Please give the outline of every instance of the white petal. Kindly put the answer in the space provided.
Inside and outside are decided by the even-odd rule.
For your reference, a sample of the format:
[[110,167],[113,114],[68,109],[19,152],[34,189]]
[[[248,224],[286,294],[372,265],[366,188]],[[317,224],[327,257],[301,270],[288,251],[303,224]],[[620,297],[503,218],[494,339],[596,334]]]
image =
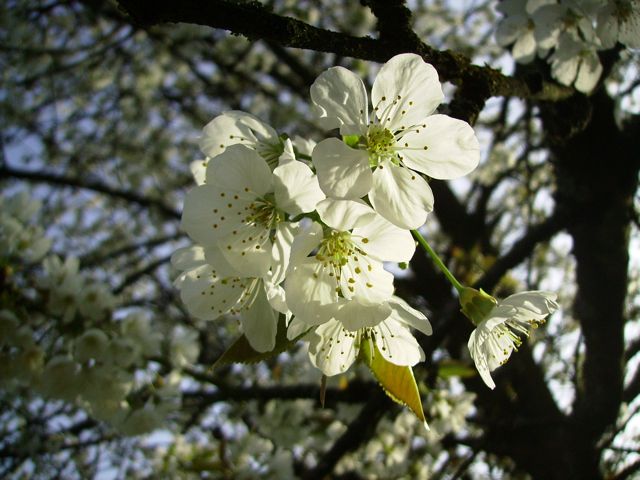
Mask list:
[[362,134],[366,129],[368,110],[366,89],[360,77],[343,67],[333,67],[322,73],[314,82],[310,90],[312,100],[319,110],[320,116],[320,125],[326,129],[340,128],[342,135]]
[[385,270],[382,263],[377,261],[371,261],[363,255],[358,255],[357,260],[351,259],[341,268],[340,287],[344,298],[348,300],[353,298],[357,299],[359,303],[366,304],[377,304],[385,301],[389,299],[393,293],[393,274]]
[[293,140],[293,145],[298,152],[303,155],[310,157],[317,143],[313,140],[304,138],[296,135]]
[[602,73],[603,68],[595,51],[583,54],[579,69],[575,83],[575,88],[580,91],[586,93],[590,92],[596,85]]
[[[557,3],[557,0],[526,0],[526,11],[528,14],[532,14],[536,11],[541,7],[547,5],[553,5]],[[522,4],[521,0],[517,2]],[[582,0],[577,0],[580,1]],[[600,0],[595,0],[598,1]]]
[[236,234],[232,234],[221,239],[218,243],[223,254],[229,263],[239,272],[245,277],[261,277],[266,275],[272,264],[272,243],[269,237],[269,231],[261,227],[245,226],[242,230],[238,230]]
[[181,280],[180,289],[181,299],[191,314],[198,318],[206,320],[214,319],[221,315],[230,311],[240,299],[246,286],[241,279],[222,279],[209,265],[205,265],[184,273]]
[[288,273],[285,289],[288,306],[294,315],[310,326],[322,324],[332,318],[337,307],[338,297],[336,290],[336,278],[329,275],[329,270],[324,268],[316,259],[311,258],[298,265]]
[[265,160],[253,150],[243,145],[233,145],[216,157],[210,160],[207,168],[206,183],[210,185],[215,185],[226,190],[233,190],[241,197],[260,197],[273,190],[272,181],[272,172]]
[[248,113],[241,111],[226,111],[224,115],[235,120],[240,128],[245,127],[249,128],[256,138],[260,143],[277,144],[280,142],[277,132],[270,126],[256,117]]
[[620,20],[620,31],[618,40],[629,48],[636,49],[640,49],[640,6],[637,2],[630,7],[632,10],[624,21]]
[[202,151],[207,156],[212,158],[223,152],[229,146],[243,142],[252,145],[257,141],[249,128],[238,123],[237,119],[224,114],[215,118],[204,127],[202,136],[199,143]]
[[325,375],[330,376],[345,372],[356,360],[359,349],[359,337],[358,333],[346,331],[338,321],[333,320],[319,327],[310,335],[309,354],[310,359],[315,366],[321,370]]
[[369,192],[372,180],[372,175],[367,152],[365,151],[351,148],[338,139],[330,138],[319,143],[315,148],[312,155],[313,163],[315,165],[320,187],[327,196],[338,198],[345,198],[354,199],[361,198]]
[[241,317],[241,322],[244,334],[253,349],[259,352],[267,352],[274,349],[279,316],[278,312],[274,311],[267,299],[262,282],[258,282],[256,287],[258,290],[256,297],[251,307],[247,310],[242,312]]
[[599,12],[597,19],[597,35],[600,40],[602,47],[608,49],[614,47],[618,39],[619,31],[619,23],[612,14],[612,10],[611,6],[607,6]]
[[323,236],[322,226],[318,223],[314,222],[301,232],[295,236],[291,249],[289,260],[289,265],[288,270],[290,270],[299,264],[305,263],[308,259],[308,255],[321,243]]
[[339,200],[328,198],[318,203],[316,209],[322,221],[329,226],[337,230],[347,231],[357,227],[366,225],[378,216],[374,210],[363,202],[359,200]]
[[537,46],[533,30],[526,30],[517,40],[513,46],[512,53],[515,60],[521,63],[530,63],[535,57],[537,49]]
[[223,237],[234,231],[243,228],[244,224],[243,220],[249,201],[240,197],[230,190],[223,190],[213,185],[202,185],[193,189],[186,195],[181,223],[181,228],[192,238],[197,242],[206,246],[213,244]]
[[411,234],[408,230],[400,228],[386,220],[378,214],[374,220],[361,227],[358,227],[353,230],[353,239],[360,248],[365,251],[369,257],[382,261],[403,262],[409,262],[415,251],[415,242]]
[[577,57],[573,57],[568,60],[554,60],[552,63],[552,76],[561,83],[565,85],[571,85],[575,80],[579,64],[579,61]]
[[398,142],[399,146],[409,146],[398,151],[405,165],[410,168],[426,174],[432,178],[443,179],[453,179],[467,174],[478,166],[480,155],[479,144],[474,131],[468,123],[445,115],[434,115],[425,119],[420,129],[406,134]]
[[195,181],[197,185],[201,185],[205,183],[206,179],[206,168],[208,164],[208,157],[207,159],[197,160],[190,163],[190,170]]
[[274,170],[274,186],[276,205],[289,214],[294,216],[315,210],[317,203],[326,197],[320,187],[316,176],[309,167],[301,162],[295,160],[284,164],[282,164]]
[[288,326],[287,335],[288,340],[292,340],[298,337],[308,331],[311,327],[305,323],[298,317],[294,317],[291,321]]
[[553,5],[546,5],[539,8],[532,14],[532,18],[535,24],[535,38],[537,43],[540,48],[547,49],[557,47],[558,41],[561,31],[562,19],[567,11],[567,7],[559,4]]
[[356,300],[346,301],[342,300],[335,314],[335,319],[341,322],[345,329],[355,332],[363,328],[376,326],[388,318],[391,313],[391,309],[386,302],[375,304],[361,304]]
[[425,359],[423,351],[409,329],[400,323],[392,319],[387,319],[374,329],[375,335],[375,342],[378,350],[386,360],[396,365],[405,366],[412,366]]
[[219,276],[224,277],[240,277],[244,276],[229,262],[223,253],[219,245],[215,243],[215,245],[204,248],[205,258],[207,263],[212,266]]
[[419,56],[414,54],[401,54],[393,57],[382,67],[374,82],[372,90],[372,101],[376,115],[384,126],[393,131],[398,129],[402,126],[407,127],[420,123],[437,108],[444,98],[436,70]]
[[284,142],[283,147],[283,151],[278,160],[278,167],[296,161],[294,149],[291,139],[287,138]]
[[201,266],[206,263],[204,249],[199,246],[192,246],[178,249],[173,254],[171,258],[171,263],[173,267],[179,270],[184,271],[192,269]]
[[421,312],[413,308],[402,299],[395,296],[388,302],[393,311],[391,317],[393,319],[412,327],[426,335],[432,335],[432,327],[426,316]]
[[264,287],[267,299],[271,307],[275,310],[286,315],[291,314],[286,303],[286,294],[284,289],[280,286],[272,283],[268,281],[264,281]]
[[298,224],[294,224],[287,222],[281,222],[276,228],[275,237],[273,242],[272,255],[272,274],[271,281],[276,284],[280,284],[284,280],[289,264],[290,255],[295,236],[299,229]]
[[499,302],[500,306],[506,306],[525,310],[529,312],[533,315],[533,319],[543,318],[552,313],[558,309],[558,305],[555,301],[557,297],[555,293],[544,291],[527,291],[514,294]]
[[502,19],[501,20],[496,28],[495,35],[496,42],[501,46],[505,47],[515,42],[527,28],[528,16],[519,13],[514,15],[510,15]]
[[403,167],[396,166],[385,160],[376,170],[373,175],[373,185],[369,198],[375,210],[389,221],[402,228],[411,229],[417,228],[424,224],[428,213],[432,211],[434,201],[432,192],[428,184],[423,178]]
[[468,343],[469,352],[482,379],[489,388],[493,389],[495,388],[495,384],[491,376],[486,357],[482,349],[481,345],[485,340],[484,336],[486,333],[485,331],[484,335],[479,334],[476,328],[471,334]]

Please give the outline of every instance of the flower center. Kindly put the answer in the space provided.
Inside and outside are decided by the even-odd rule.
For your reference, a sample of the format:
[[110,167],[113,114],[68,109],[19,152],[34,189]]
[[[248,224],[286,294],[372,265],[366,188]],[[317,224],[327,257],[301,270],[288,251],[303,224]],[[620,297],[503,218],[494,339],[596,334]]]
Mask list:
[[277,167],[279,159],[282,154],[284,150],[284,145],[281,141],[275,144],[265,143],[258,143],[256,146],[256,150],[259,155],[264,158],[267,163],[272,170]]
[[274,199],[270,198],[269,193],[264,198],[260,198],[253,201],[249,204],[250,213],[246,216],[246,222],[252,224],[261,226],[268,230],[272,230],[276,228],[276,226],[284,220],[284,214],[276,207]]
[[347,264],[350,256],[352,256],[357,252],[362,253],[352,242],[350,233],[345,231],[331,231],[321,242],[316,258],[323,263],[328,264],[339,269],[341,267]]
[[375,167],[384,159],[393,159],[394,155],[394,148],[396,141],[394,134],[388,129],[379,124],[373,124],[369,126],[365,139],[366,148],[369,153],[369,161],[371,166]]

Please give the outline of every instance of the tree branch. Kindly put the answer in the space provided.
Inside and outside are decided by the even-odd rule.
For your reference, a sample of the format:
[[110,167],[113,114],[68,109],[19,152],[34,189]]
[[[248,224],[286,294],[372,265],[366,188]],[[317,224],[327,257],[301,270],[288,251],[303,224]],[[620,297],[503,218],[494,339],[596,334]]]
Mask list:
[[[270,12],[262,5],[256,2],[238,4],[223,0],[211,0],[207,2],[196,0],[184,0],[179,3],[169,0],[120,0],[120,4],[136,22],[146,26],[164,23],[190,23],[228,30],[236,34],[242,34],[252,41],[262,39],[288,47],[307,49],[380,62],[384,62],[396,54],[410,52],[420,55],[437,69],[441,79],[460,85],[466,82],[481,86],[482,96],[510,96],[553,101],[569,97],[574,93],[572,89],[553,83],[527,83],[526,79],[505,76],[497,70],[487,67],[474,66],[466,56],[449,51],[439,51],[426,45],[415,36],[403,36],[398,38],[387,34],[387,24],[383,21],[381,25],[383,38],[358,37],[315,27],[294,18],[281,16]],[[379,13],[386,11],[379,2],[372,2]],[[395,18],[399,18],[402,7],[396,5]]]
[[118,189],[99,182],[95,181],[63,176],[47,172],[28,170],[11,167],[5,165],[0,167],[0,179],[7,178],[16,178],[29,181],[82,189],[89,190],[105,194],[105,195],[139,205],[146,208],[154,208],[169,217],[180,219],[181,215],[179,211],[173,209],[157,199],[152,199],[130,191]]

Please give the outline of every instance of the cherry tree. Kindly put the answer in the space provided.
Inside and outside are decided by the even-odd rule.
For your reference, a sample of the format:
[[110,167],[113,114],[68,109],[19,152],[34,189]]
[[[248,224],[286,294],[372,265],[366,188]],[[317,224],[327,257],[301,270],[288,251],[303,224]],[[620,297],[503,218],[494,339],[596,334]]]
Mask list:
[[639,470],[639,250],[640,88],[638,70],[640,3],[634,0],[377,1],[277,0],[260,2],[135,0],[102,1],[10,0],[0,7],[1,114],[0,305],[0,475],[9,478],[541,478],[632,478]]

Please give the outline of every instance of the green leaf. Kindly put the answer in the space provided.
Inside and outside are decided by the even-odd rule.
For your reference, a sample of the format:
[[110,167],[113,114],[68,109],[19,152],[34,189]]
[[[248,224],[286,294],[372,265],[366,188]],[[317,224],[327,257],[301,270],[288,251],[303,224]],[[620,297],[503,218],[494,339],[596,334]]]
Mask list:
[[267,359],[292,348],[295,344],[304,334],[292,340],[287,339],[287,330],[284,316],[280,315],[276,337],[275,346],[273,350],[268,352],[259,352],[253,349],[244,335],[240,336],[221,356],[211,367],[215,368],[233,363],[253,364]]
[[444,379],[452,377],[468,378],[473,377],[477,375],[476,370],[465,363],[453,360],[446,360],[441,362],[438,366],[438,376]]
[[360,137],[357,135],[348,135],[341,138],[343,138],[343,142],[350,147],[355,148],[357,147],[359,140]]
[[361,358],[370,369],[388,396],[397,403],[404,405],[411,409],[414,413],[424,424],[428,428],[425,417],[417,384],[410,366],[398,366],[388,361],[381,355],[372,339],[368,338],[362,341],[360,353]]

